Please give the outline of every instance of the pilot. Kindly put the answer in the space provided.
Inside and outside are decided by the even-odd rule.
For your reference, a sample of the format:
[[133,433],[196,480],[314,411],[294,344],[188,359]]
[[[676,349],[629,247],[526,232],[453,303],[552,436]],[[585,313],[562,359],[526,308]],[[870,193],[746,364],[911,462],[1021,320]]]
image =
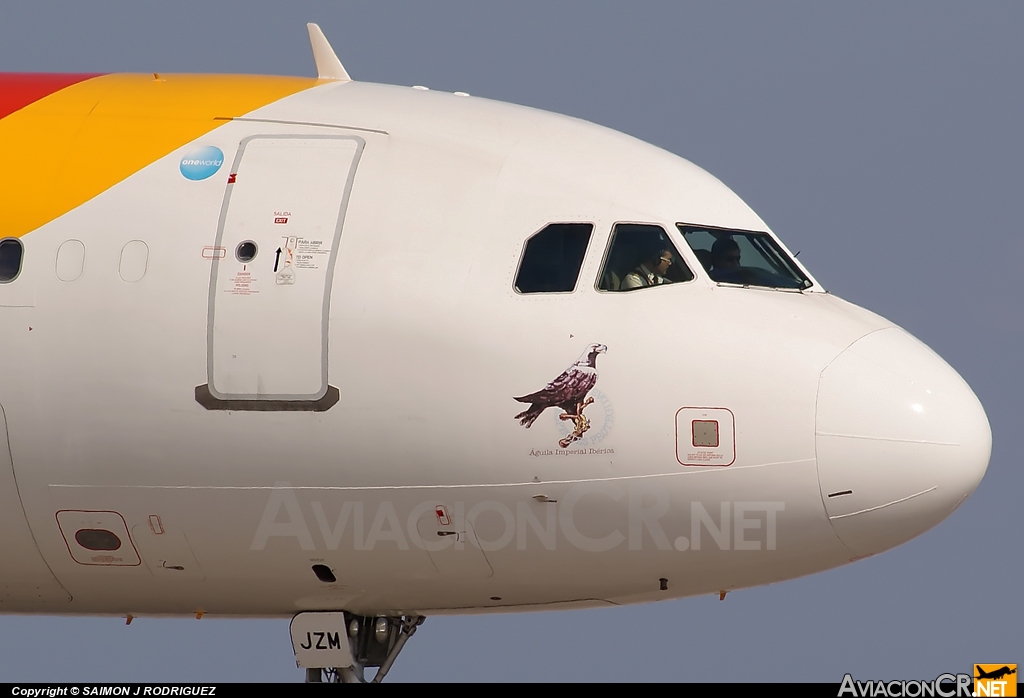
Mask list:
[[620,288],[626,290],[671,283],[665,276],[673,262],[673,252],[669,249],[663,247],[657,248],[657,252],[651,255],[632,272],[623,279]]
[[723,237],[716,240],[711,249],[711,256],[712,268],[709,273],[713,280],[722,282],[745,283],[745,276],[740,261],[741,254],[739,246],[732,237]]

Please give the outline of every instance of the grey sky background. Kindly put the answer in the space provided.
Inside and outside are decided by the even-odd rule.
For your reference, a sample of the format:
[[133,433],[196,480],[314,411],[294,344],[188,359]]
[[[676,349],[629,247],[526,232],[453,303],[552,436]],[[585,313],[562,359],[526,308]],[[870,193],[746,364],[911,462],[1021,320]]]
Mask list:
[[[752,206],[830,291],[892,319],[929,344],[967,379],[987,409],[995,441],[989,472],[974,495],[939,527],[888,553],[812,577],[716,596],[596,611],[429,618],[403,652],[388,681],[840,681],[846,671],[858,679],[933,678],[943,672],[968,672],[974,662],[1024,662],[1020,592],[1024,431],[1022,427],[1022,264],[1024,4],[1007,2],[771,2],[365,2],[61,2],[0,0],[0,71],[65,72],[228,72],[312,75],[314,71],[304,23],[319,22],[351,75],[359,80],[454,90],[569,114],[629,133],[689,159],[724,181]],[[291,654],[286,620],[146,619],[23,617],[0,616],[0,681],[302,681]]]

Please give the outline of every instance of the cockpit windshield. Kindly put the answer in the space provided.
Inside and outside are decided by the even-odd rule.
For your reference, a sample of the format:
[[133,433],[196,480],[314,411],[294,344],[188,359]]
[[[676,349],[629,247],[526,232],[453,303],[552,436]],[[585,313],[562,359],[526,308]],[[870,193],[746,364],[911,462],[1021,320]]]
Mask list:
[[767,233],[763,233],[677,224],[679,230],[711,278],[716,282],[761,287],[789,289],[802,289],[810,287],[812,283],[787,254]]

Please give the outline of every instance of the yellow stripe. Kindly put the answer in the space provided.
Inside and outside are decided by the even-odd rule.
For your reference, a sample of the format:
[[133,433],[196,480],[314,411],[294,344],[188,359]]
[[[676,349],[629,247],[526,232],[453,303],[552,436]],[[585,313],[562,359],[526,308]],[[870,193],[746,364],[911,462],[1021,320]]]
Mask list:
[[317,79],[285,77],[206,75],[153,75],[120,74],[100,76],[62,89],[19,110],[0,120],[0,238],[21,236],[70,211],[163,156],[222,125],[225,118],[241,116],[284,97],[319,84]]

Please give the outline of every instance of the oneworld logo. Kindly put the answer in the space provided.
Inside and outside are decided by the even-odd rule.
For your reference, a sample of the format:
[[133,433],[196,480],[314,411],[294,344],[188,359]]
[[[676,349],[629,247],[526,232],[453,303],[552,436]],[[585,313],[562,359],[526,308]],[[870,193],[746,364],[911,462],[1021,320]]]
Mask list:
[[194,181],[204,180],[217,172],[223,164],[224,158],[223,152],[217,146],[203,146],[194,149],[185,154],[181,160],[179,168],[182,175],[187,179]]

